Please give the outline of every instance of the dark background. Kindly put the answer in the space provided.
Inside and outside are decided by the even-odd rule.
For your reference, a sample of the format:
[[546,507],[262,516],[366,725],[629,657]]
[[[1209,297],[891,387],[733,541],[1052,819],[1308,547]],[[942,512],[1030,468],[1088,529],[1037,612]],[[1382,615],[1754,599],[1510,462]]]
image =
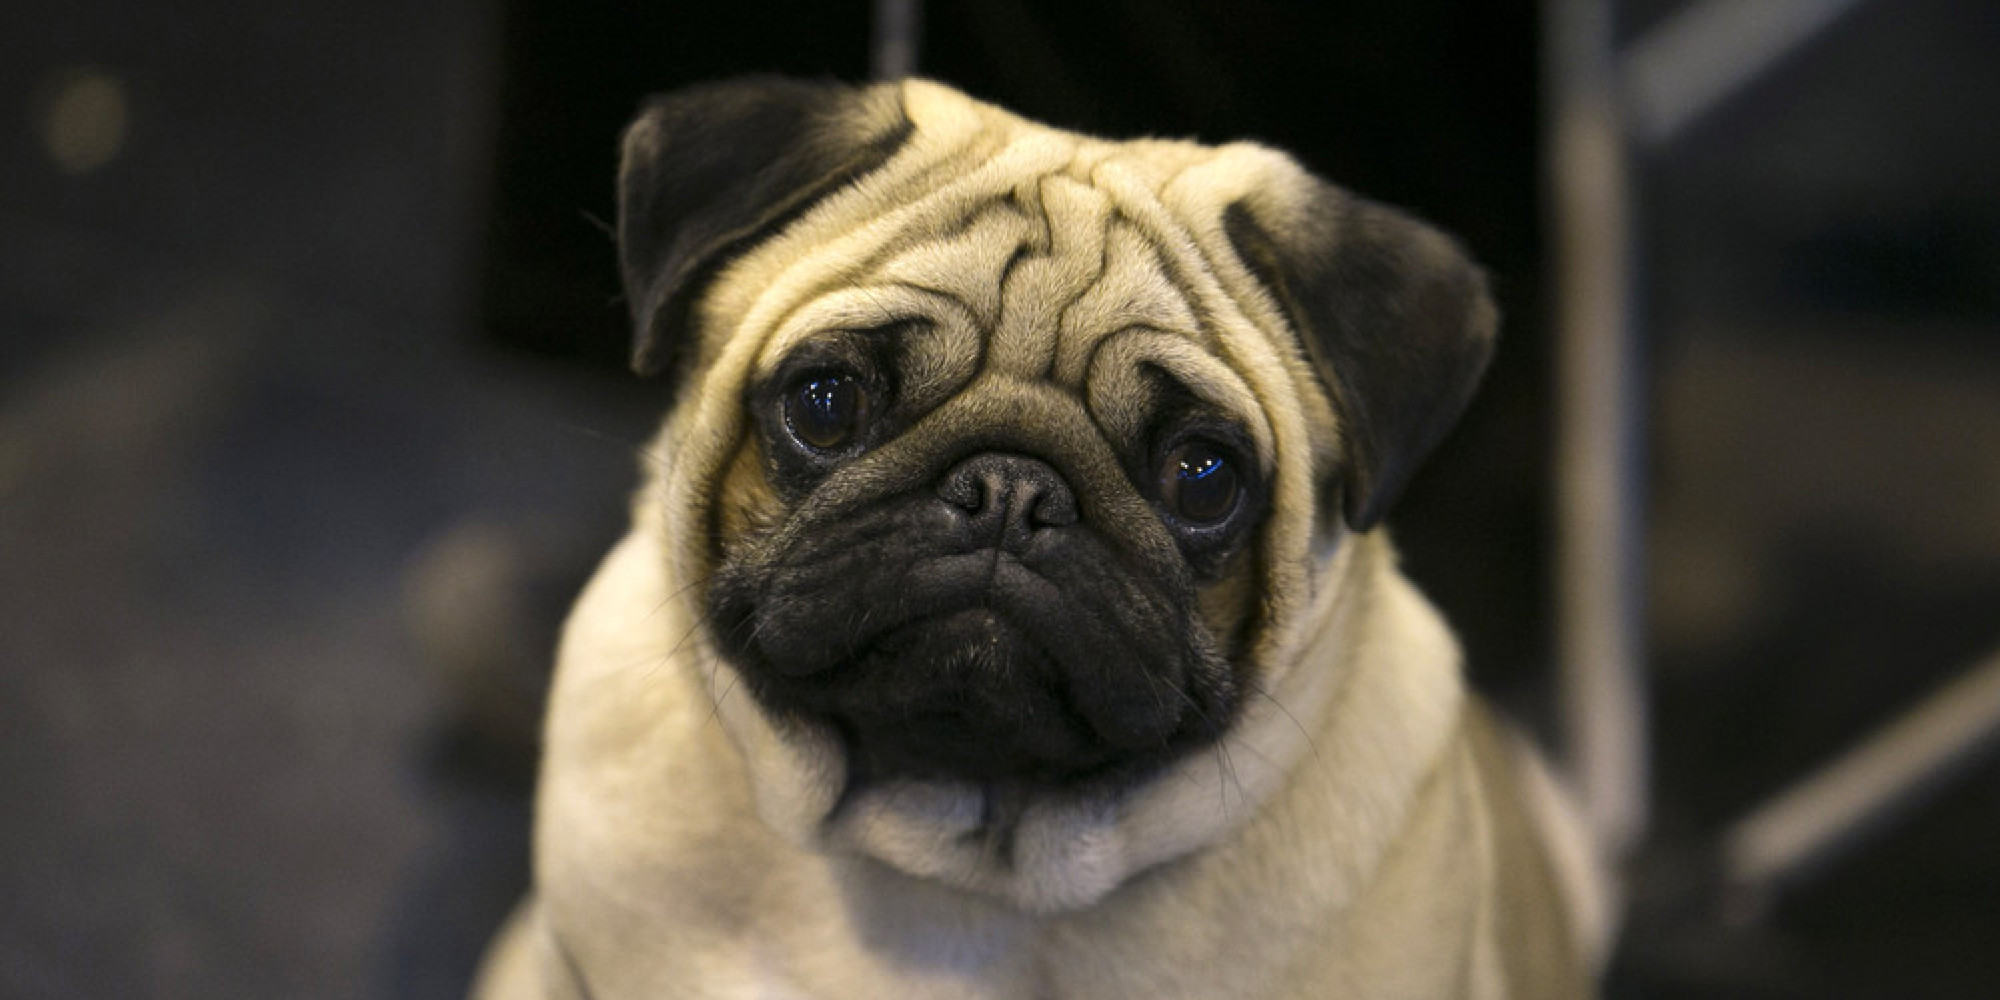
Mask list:
[[[867,4],[515,4],[85,0],[8,13],[0,40],[0,813],[0,996],[454,996],[525,876],[527,774],[520,753],[468,733],[480,694],[452,686],[453,632],[473,631],[532,674],[566,592],[616,527],[660,389],[621,372],[625,333],[607,235],[616,131],[644,92],[756,69],[857,79],[867,72]],[[1658,762],[1655,837],[1632,866],[1634,904],[1611,990],[1620,997],[1982,997],[2000,980],[2000,769],[1989,756],[1742,928],[1720,924],[1707,873],[1719,828],[2000,643],[2000,335],[2000,9],[1977,0],[1877,0],[1666,147],[1635,160],[1648,418],[1649,628]],[[921,69],[1042,120],[1103,133],[1254,137],[1292,150],[1324,175],[1457,231],[1492,270],[1507,321],[1500,360],[1473,411],[1392,517],[1409,568],[1462,631],[1477,684],[1529,719],[1548,718],[1550,391],[1536,8],[1530,4],[992,0],[928,6]],[[1685,4],[1623,2],[1619,37],[1634,38]]]

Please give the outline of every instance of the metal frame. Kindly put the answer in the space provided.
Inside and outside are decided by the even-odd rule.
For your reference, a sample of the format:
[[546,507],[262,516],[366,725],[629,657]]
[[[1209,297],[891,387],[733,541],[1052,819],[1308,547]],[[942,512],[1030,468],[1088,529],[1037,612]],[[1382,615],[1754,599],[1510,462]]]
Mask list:
[[872,0],[870,68],[872,77],[879,80],[894,80],[917,74],[921,50],[922,19],[923,7],[922,0]]
[[[1640,590],[1643,515],[1639,498],[1643,443],[1633,290],[1634,263],[1628,171],[1634,148],[1658,150],[1860,5],[1861,0],[1696,0],[1617,54],[1612,39],[1613,0],[1545,0],[1547,169],[1552,192],[1560,392],[1557,470],[1559,678],[1568,756],[1602,843],[1621,856],[1644,838],[1648,793]],[[1729,825],[1721,837],[1722,870],[1731,917],[1754,919],[1777,892],[1894,817],[1979,752],[2000,743],[2000,651],[1843,754]]]
[[1566,767],[1577,783],[1598,842],[1615,855],[1624,855],[1644,834],[1648,806],[1647,713],[1642,680],[1641,425],[1635,346],[1628,178],[1612,39],[1612,10],[1607,0],[1551,0],[1545,6],[1545,153],[1549,180],[1557,346],[1558,423],[1555,468],[1558,675]]

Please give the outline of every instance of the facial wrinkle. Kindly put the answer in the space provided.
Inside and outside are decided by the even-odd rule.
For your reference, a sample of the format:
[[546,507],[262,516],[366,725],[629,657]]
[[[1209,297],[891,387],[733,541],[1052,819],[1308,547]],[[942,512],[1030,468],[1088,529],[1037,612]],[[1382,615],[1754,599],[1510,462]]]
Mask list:
[[1100,193],[1072,179],[1057,174],[1043,176],[1039,185],[1041,219],[1050,235],[1044,251],[1021,258],[1004,280],[1000,321],[994,331],[987,369],[1022,379],[1041,379],[1050,371],[1056,357],[1064,313],[1103,273],[1105,234],[1111,211],[1110,202]]
[[1120,217],[1113,214],[1106,231],[1104,269],[1098,280],[1065,311],[1051,378],[1059,384],[1080,389],[1099,345],[1107,338],[1127,329],[1147,329],[1203,344],[1207,338],[1183,290],[1174,284],[1154,248]]
[[997,195],[956,232],[917,244],[888,260],[879,270],[879,280],[885,283],[901,284],[947,296],[961,303],[982,328],[992,329],[1001,321],[1001,278],[1010,259],[1035,238],[1036,223]]

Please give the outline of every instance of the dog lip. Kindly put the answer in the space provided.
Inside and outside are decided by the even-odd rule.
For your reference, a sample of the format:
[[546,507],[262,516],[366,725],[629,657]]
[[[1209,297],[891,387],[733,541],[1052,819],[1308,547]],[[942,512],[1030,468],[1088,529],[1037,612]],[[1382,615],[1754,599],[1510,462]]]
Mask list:
[[1003,611],[985,603],[914,617],[884,631],[820,683],[809,681],[789,691],[788,708],[833,721],[869,773],[965,778],[1064,777],[1099,766],[1118,755],[1068,699],[1062,671],[1046,644]]
[[1220,671],[1173,625],[1184,619],[1175,598],[1082,525],[1045,526],[1020,550],[937,525],[921,515],[944,503],[927,496],[892,515],[825,534],[804,535],[757,574],[726,579],[713,619],[752,692],[770,711],[833,724],[850,742],[861,769],[876,776],[925,776],[1073,785],[1094,775],[1134,773],[1207,740],[1229,709],[1228,691],[1215,687]]
[[885,647],[894,646],[897,636],[923,629],[939,627],[968,616],[980,616],[989,620],[990,627],[1002,629],[1043,657],[1054,660],[1046,644],[1038,639],[1033,631],[1020,625],[1002,609],[990,602],[976,601],[959,606],[943,608],[889,625],[873,633],[855,649],[848,662],[858,663],[885,652]]
[[1025,587],[1054,587],[1054,583],[1024,563],[1016,554],[1000,548],[976,548],[931,557],[909,567],[898,587],[905,598],[892,608],[897,613],[881,614],[883,605],[875,605],[844,634],[834,636],[821,628],[801,635],[788,628],[760,628],[755,640],[765,667],[782,676],[800,678],[832,670],[857,660],[894,633],[983,607],[1025,637],[1035,632],[1021,621],[1019,592]]
[[1112,669],[1124,694],[1084,693],[1076,687],[1108,681],[1085,651],[1058,648],[1068,637],[1063,630],[1038,627],[1042,617],[1010,612],[1002,602],[980,599],[944,605],[882,626],[818,676],[790,676],[768,691],[787,709],[839,722],[839,729],[879,768],[893,773],[1070,781],[1109,767],[1120,767],[1168,751],[1188,720],[1173,699],[1162,701],[1157,684],[1174,690],[1177,681],[1131,677],[1130,670],[1150,672],[1152,665],[1133,662]]

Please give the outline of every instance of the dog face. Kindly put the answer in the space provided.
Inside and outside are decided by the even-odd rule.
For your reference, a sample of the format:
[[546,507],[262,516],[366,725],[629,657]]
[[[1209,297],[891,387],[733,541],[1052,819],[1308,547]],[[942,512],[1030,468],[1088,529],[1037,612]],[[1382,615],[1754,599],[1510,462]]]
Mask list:
[[[1169,337],[1182,349],[1189,331],[1132,333],[1126,309],[1188,313],[1152,258],[1125,247],[1130,274],[1095,277],[1117,297],[1157,296],[1158,302],[1120,302],[1108,323],[1087,304],[1056,330],[1056,313],[1085,289],[1055,289],[1022,272],[1015,254],[1047,238],[1020,208],[1002,200],[981,211],[968,234],[949,234],[858,275],[846,289],[868,288],[878,319],[814,329],[776,351],[746,393],[750,423],[718,492],[720,556],[709,591],[710,626],[721,649],[768,710],[832,722],[845,738],[856,780],[904,774],[1045,783],[1130,775],[1216,737],[1231,721],[1239,694],[1230,652],[1248,629],[1255,528],[1263,512],[1269,430],[1241,393],[1196,394],[1228,373],[1203,351],[1151,352],[1113,338]],[[914,292],[893,273],[944,254],[966,257],[992,255],[956,273],[966,290]],[[997,310],[982,323],[962,295],[982,286],[997,289]],[[1100,258],[1106,249],[1082,245],[1059,253]],[[1055,305],[1023,328],[1006,319]]]
[[1267,148],[1160,141],[1105,142],[1040,126],[921,80],[859,88],[757,78],[656,98],[626,134],[618,234],[640,369],[672,378],[680,398],[660,442],[668,464],[650,504],[687,599],[698,604],[718,702],[740,685],[779,742],[842,758],[828,771],[845,790],[903,780],[997,788],[986,800],[1133,787],[1232,730],[1250,695],[1282,679],[1323,568],[1347,532],[1368,530],[1464,406],[1490,352],[1495,319],[1480,273],[1446,237],[1405,216],[1338,191]]

